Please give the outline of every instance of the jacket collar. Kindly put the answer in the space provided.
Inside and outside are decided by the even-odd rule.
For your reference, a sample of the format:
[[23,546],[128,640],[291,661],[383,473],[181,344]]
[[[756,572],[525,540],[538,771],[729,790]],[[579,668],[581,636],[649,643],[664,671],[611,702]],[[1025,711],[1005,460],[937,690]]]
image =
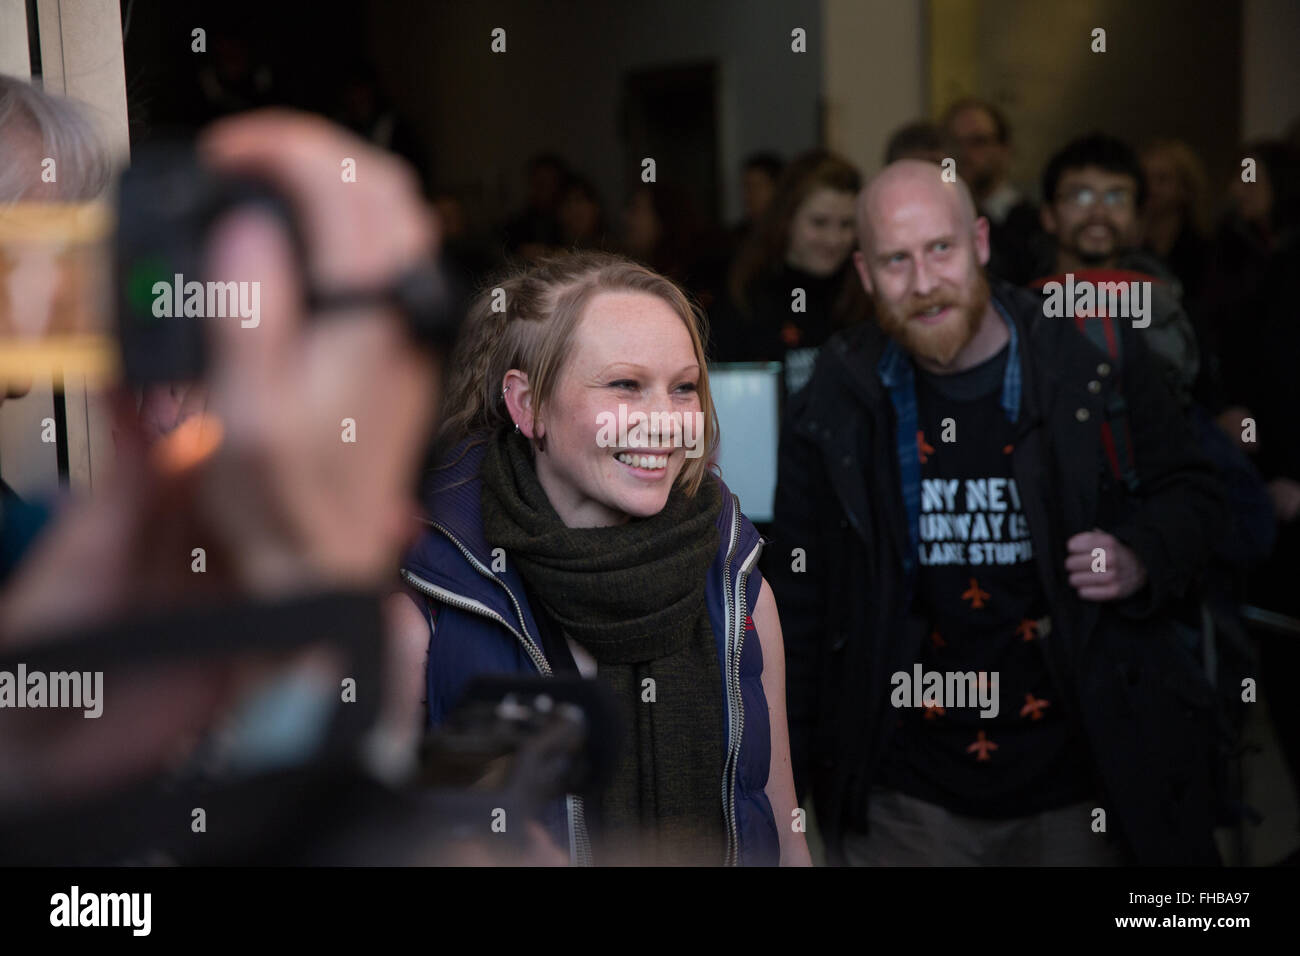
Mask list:
[[[866,404],[873,407],[887,398],[890,377],[903,374],[901,364],[911,365],[905,351],[883,332],[873,319],[853,326],[831,338],[823,349],[840,368],[842,382]],[[988,276],[992,300],[1003,319],[1007,321],[1017,348],[1041,352],[1046,343],[1035,340],[1038,324],[1034,320],[1041,312],[1041,296],[992,276]],[[1020,398],[1004,379],[1004,407],[1019,408]],[[1017,413],[1011,420],[1020,419]]]
[[428,484],[425,499],[426,518],[430,523],[440,525],[464,545],[481,562],[490,563],[490,547],[484,534],[481,510],[481,465],[487,449],[487,441],[467,439],[455,447],[445,459],[449,463],[436,469]]
[[[483,530],[480,501],[481,481],[479,470],[486,447],[485,443],[468,441],[456,446],[444,460],[450,463],[436,469],[426,486],[423,520],[429,525],[403,560],[402,567],[428,584],[461,597],[476,600],[516,627],[519,622],[512,596],[527,613],[522,581],[507,560],[504,571],[491,572],[503,587],[492,583],[472,562],[490,571],[495,563]],[[533,625],[525,616],[525,627]]]

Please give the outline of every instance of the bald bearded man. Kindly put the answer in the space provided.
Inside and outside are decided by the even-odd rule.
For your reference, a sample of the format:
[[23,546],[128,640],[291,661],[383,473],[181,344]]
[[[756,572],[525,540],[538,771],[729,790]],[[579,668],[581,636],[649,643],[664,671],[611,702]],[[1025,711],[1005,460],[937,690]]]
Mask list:
[[[825,346],[809,385],[791,402],[782,436],[774,534],[764,570],[783,611],[792,751],[801,800],[811,790],[830,862],[869,865],[1082,865],[1215,863],[1210,764],[1212,691],[1174,634],[1174,614],[1194,593],[1224,518],[1221,489],[1162,378],[1151,371],[1141,332],[1122,323],[1124,369],[1117,368],[1067,320],[1044,317],[1041,297],[985,276],[989,232],[962,182],[944,182],[940,167],[906,159],[886,167],[859,196],[857,272],[875,302],[877,321],[844,331]],[[1135,493],[1110,476],[1099,429],[1119,394],[1126,399],[1139,482]]]

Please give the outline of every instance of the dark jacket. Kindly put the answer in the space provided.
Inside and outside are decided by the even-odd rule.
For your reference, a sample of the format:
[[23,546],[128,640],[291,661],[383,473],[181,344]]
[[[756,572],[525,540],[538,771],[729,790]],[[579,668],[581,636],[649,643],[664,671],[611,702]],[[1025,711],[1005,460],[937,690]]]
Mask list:
[[[508,554],[500,571],[484,534],[481,511],[479,469],[485,446],[479,443],[438,476],[437,490],[425,501],[430,527],[405,560],[401,574],[407,583],[427,599],[426,614],[437,611],[429,649],[427,677],[429,725],[440,725],[457,703],[469,679],[478,673],[551,673],[521,578]],[[727,726],[735,729],[724,742],[725,763],[719,791],[729,797],[724,813],[730,858],[742,865],[776,865],[779,861],[778,833],[766,792],[770,765],[770,731],[766,699],[762,684],[763,654],[751,617],[763,582],[756,565],[763,544],[752,524],[740,513],[737,499],[722,485],[722,505],[717,520],[721,541],[706,584],[706,599],[717,648]],[[570,796],[563,804],[549,808],[543,821],[559,844],[569,848],[573,862],[585,862],[586,835],[581,800]]]
[[[1139,863],[1213,863],[1210,775],[1212,691],[1194,661],[1177,643],[1170,612],[1193,591],[1225,518],[1221,488],[1161,376],[1153,374],[1139,333],[1123,322],[1125,366],[1122,376],[1140,485],[1138,501],[1110,476],[1098,430],[1121,372],[1066,319],[1043,319],[1040,296],[992,279],[993,293],[1017,327],[1023,390],[1012,459],[1053,624],[1042,646],[1067,717],[1090,743],[1109,830],[1118,830]],[[831,861],[838,861],[844,829],[866,830],[868,792],[894,721],[888,718],[889,674],[910,668],[925,634],[911,619],[904,557],[909,535],[899,476],[893,406],[876,370],[888,340],[873,322],[846,331],[824,346],[812,382],[789,406],[781,444],[774,535],[764,565],[784,622],[789,720],[799,797],[811,788]],[[1068,537],[1097,526],[1131,546],[1148,569],[1149,585],[1124,601],[1104,605],[1081,601],[1068,583],[1064,562]]]
[[0,585],[4,584],[17,568],[35,540],[48,524],[51,514],[47,506],[24,501],[2,480],[0,480]]
[[718,362],[781,362],[786,393],[796,391],[810,378],[817,350],[834,332],[866,317],[867,299],[848,259],[830,276],[817,276],[783,262],[777,270],[760,274],[746,287],[744,304],[725,296],[710,312],[710,360]]
[[989,241],[990,247],[989,272],[1016,285],[1025,284],[1037,274],[1036,268],[1044,242],[1038,207],[1026,199],[1022,199],[1009,209],[1000,222],[989,215]]

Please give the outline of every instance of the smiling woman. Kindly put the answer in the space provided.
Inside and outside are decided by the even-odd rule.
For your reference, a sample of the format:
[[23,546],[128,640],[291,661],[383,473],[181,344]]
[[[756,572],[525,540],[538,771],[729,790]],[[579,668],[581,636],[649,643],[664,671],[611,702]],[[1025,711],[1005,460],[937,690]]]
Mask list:
[[596,441],[603,447],[619,449],[615,457],[626,453],[630,456],[636,453],[624,449],[647,450],[681,447],[687,458],[696,458],[703,454],[702,439],[705,427],[705,417],[702,411],[696,410],[686,414],[679,411],[663,412],[656,411],[648,413],[636,409],[629,413],[627,403],[620,403],[617,415],[607,410],[598,415],[597,423],[600,429]]
[[847,161],[820,148],[795,158],[782,174],[766,212],[734,260],[728,280],[728,297],[718,310],[713,351],[718,361],[782,361],[787,392],[797,391],[809,378],[818,349],[836,330],[866,317],[868,304],[849,263],[855,243],[854,199],[861,186],[860,172]]
[[[671,447],[675,436],[656,436],[655,445],[663,439],[665,455],[641,454],[642,441],[610,448],[605,444],[599,422],[631,412],[658,421],[702,412],[702,396],[709,401],[708,416],[714,415],[706,381],[701,391],[704,364],[699,333],[660,295],[636,290],[616,291],[595,288],[572,307],[582,315],[572,328],[566,359],[547,394],[534,389],[525,370],[513,367],[504,376],[503,398],[507,412],[526,438],[538,440],[541,453],[534,458],[537,477],[560,518],[570,527],[595,527],[621,524],[633,517],[649,517],[662,511],[678,478],[698,489],[703,481],[706,458],[688,459],[682,446]],[[716,442],[716,427],[706,426],[710,451]],[[642,458],[665,458],[665,467],[657,468]]]
[[[703,453],[679,474],[688,493],[697,490],[717,446],[717,424],[705,372],[703,319],[681,290],[668,279],[626,259],[598,252],[555,257],[503,277],[473,304],[448,393],[441,441],[447,452],[467,441],[476,443],[504,425],[535,439],[539,452],[547,449],[546,425],[538,416],[555,393],[561,369],[572,366],[579,321],[594,316],[582,333],[607,357],[623,345],[630,366],[619,367],[608,357],[602,367],[583,367],[584,387],[603,390],[609,399],[602,407],[617,413],[618,402],[635,403],[641,383],[637,378],[643,345],[659,355],[672,349],[682,364],[666,372],[683,376],[671,386],[679,396],[693,392],[694,399],[660,406],[661,412],[693,408],[704,413]],[[594,413],[583,420],[593,445],[599,424]],[[644,411],[654,410],[650,405],[637,404]],[[654,327],[636,328],[644,320]],[[617,327],[626,324],[626,337]],[[662,341],[665,328],[670,342]]]
[[587,803],[574,794],[542,816],[557,844],[568,847],[574,862],[734,864],[806,863],[805,838],[788,824],[795,810],[784,706],[784,656],[775,604],[756,567],[762,540],[710,465],[718,443],[716,417],[708,387],[701,316],[672,281],[621,257],[586,252],[540,262],[486,290],[472,310],[449,391],[442,460],[425,501],[430,528],[409,556],[402,573],[411,591],[394,597],[394,612],[415,673],[424,661],[428,723],[440,723],[470,677],[485,672],[579,673],[603,683],[620,705],[619,756],[610,786]]

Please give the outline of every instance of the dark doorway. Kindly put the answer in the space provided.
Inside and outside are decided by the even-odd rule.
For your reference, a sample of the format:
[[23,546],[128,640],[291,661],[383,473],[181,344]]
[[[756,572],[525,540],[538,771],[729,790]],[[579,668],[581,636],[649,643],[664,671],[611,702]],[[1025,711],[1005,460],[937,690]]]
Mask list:
[[626,75],[623,86],[623,130],[628,168],[640,175],[642,160],[647,157],[655,159],[657,181],[674,183],[686,191],[697,210],[713,221],[720,216],[719,199],[717,129],[716,118],[717,68],[714,62],[701,63],[633,72]]

